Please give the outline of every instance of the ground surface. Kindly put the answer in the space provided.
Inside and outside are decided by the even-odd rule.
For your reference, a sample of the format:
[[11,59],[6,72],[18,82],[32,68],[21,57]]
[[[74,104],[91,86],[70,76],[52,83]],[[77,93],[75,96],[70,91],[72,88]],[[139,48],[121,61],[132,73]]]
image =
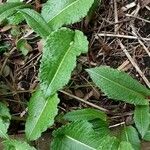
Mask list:
[[[61,102],[59,106],[60,112],[67,112],[74,109],[85,107],[91,107],[92,103],[100,108],[104,108],[108,110],[111,110],[115,113],[110,116],[112,119],[110,123],[110,127],[119,126],[126,123],[128,124],[132,124],[132,114],[133,106],[131,105],[120,102],[115,102],[109,99],[99,90],[94,86],[84,69],[102,65],[107,65],[125,71],[144,85],[150,87],[150,43],[150,7],[148,0],[142,1],[137,1],[129,0],[131,1],[111,0],[102,0],[102,3],[90,17],[86,17],[82,22],[72,25],[71,28],[82,30],[88,37],[90,43],[89,46],[89,50],[88,54],[79,57],[77,66],[72,74],[72,77],[69,83],[63,90],[69,94],[59,93],[59,97],[61,98]],[[42,43],[38,37],[34,34],[30,34],[31,30],[24,22],[18,26],[3,25],[0,29],[0,48],[7,52],[0,55],[0,99],[8,105],[13,115],[13,119],[9,131],[10,134],[16,135],[24,132],[24,126],[26,115],[27,104],[31,95],[38,83],[37,75],[42,51]],[[28,54],[24,57],[16,48],[16,41],[22,37],[24,36],[27,41],[27,47],[29,50]],[[35,7],[35,9],[39,10],[40,2],[36,0],[31,2]],[[79,97],[91,103],[87,104],[85,103],[81,103]]]

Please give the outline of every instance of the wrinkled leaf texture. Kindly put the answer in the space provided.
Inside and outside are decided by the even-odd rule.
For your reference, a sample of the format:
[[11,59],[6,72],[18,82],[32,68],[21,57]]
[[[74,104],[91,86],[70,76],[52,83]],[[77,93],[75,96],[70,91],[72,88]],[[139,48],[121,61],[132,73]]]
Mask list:
[[23,16],[26,20],[28,24],[31,28],[33,28],[34,31],[39,34],[42,38],[46,39],[49,34],[51,33],[51,29],[41,15],[37,12],[31,9],[20,9],[19,11]]
[[123,141],[122,141],[119,146],[118,150],[134,150],[132,146],[129,142]]
[[8,3],[0,4],[0,23],[2,21],[8,17],[12,15],[16,12],[17,12],[18,9],[29,7],[30,6],[23,3],[17,2],[12,3],[14,2],[11,3]]
[[3,142],[5,149],[6,150],[37,150],[35,148],[30,146],[30,145],[23,141],[13,140],[7,140]]
[[53,125],[55,116],[56,116],[58,111],[57,106],[59,102],[59,100],[57,96],[57,94],[51,96],[46,99],[44,95],[40,89],[38,89],[32,96],[29,103],[28,110],[29,116],[28,116],[25,128],[25,131],[27,139],[33,141],[31,140],[35,140],[40,137],[41,133],[45,131],[46,129],[52,125]]
[[69,112],[68,113],[64,115],[64,119],[71,121],[82,120],[87,120],[87,121],[91,120],[98,119],[98,118],[105,121],[107,120],[107,117],[105,113],[99,110],[94,109],[90,108],[85,108],[87,109],[76,110]]
[[7,132],[10,122],[11,116],[9,112],[9,110],[6,105],[1,102],[0,103],[0,137],[6,139],[8,139],[8,135]]
[[62,127],[55,131],[54,130],[53,136],[54,134],[54,138],[51,145],[51,149],[54,150],[58,149],[61,150],[65,150],[69,149],[74,150],[96,150],[97,147],[98,149],[99,144],[99,140],[100,138],[95,136],[95,134],[91,124],[86,121],[75,121],[77,122],[73,122]]
[[149,110],[149,106],[137,106],[135,107],[134,116],[134,121],[137,128],[142,137],[142,139],[148,130],[149,125],[150,123]]
[[128,103],[138,105],[149,105],[147,97],[150,95],[150,90],[149,90],[138,82],[125,73],[120,71],[116,69],[112,69],[112,68],[105,66],[101,66],[103,67],[98,67],[91,69],[87,69],[87,71],[95,84],[110,98],[111,98],[115,100],[121,100]]
[[62,25],[66,25],[74,23],[78,21],[80,21],[81,18],[85,17],[88,12],[94,1],[95,0],[56,0],[48,0],[43,6],[41,15],[43,16],[43,17],[52,29],[55,30],[62,26]]
[[43,91],[46,97],[54,94],[57,91],[67,84],[71,77],[71,73],[76,65],[76,57],[83,53],[87,52],[88,48],[88,43],[87,39],[83,34],[82,32],[78,31],[73,31],[69,29],[63,28],[50,34],[50,36],[48,37],[43,50],[43,54],[39,71],[40,87]]
[[134,127],[130,126],[127,126],[123,128],[121,132],[120,139],[121,141],[125,141],[131,143],[132,147],[136,150],[140,150],[141,148],[139,136],[137,131]]

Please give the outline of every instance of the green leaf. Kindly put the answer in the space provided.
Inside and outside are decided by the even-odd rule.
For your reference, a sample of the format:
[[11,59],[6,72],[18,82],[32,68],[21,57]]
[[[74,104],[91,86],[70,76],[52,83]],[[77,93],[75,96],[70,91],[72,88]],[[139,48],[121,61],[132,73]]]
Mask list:
[[43,17],[48,23],[50,27],[54,30],[55,30],[62,26],[62,25],[66,25],[74,23],[78,21],[80,21],[81,18],[85,17],[88,12],[94,1],[95,0],[56,0],[49,0],[43,5],[42,12],[43,13],[41,13]]
[[143,138],[143,140],[148,141],[150,141],[150,128],[146,133]]
[[32,47],[28,44],[27,40],[23,39],[19,39],[17,42],[16,46],[18,50],[20,50],[25,57],[28,53],[28,52],[32,50]]
[[123,141],[122,141],[119,146],[118,150],[134,150],[132,146],[129,142]]
[[11,114],[10,116],[9,110],[5,104],[1,102],[0,103],[0,117],[4,119],[11,119]]
[[5,147],[5,150],[37,150],[35,148],[30,146],[30,145],[23,141],[11,140],[6,140],[8,141],[4,141],[3,143]]
[[17,12],[17,9],[26,8],[24,7],[29,7],[29,5],[25,5],[24,3],[15,2],[17,3],[5,3],[0,5],[0,22],[7,18],[8,17],[12,15],[16,12]]
[[94,16],[94,14],[101,1],[102,0],[94,0],[94,2],[92,6],[89,11],[87,17],[89,22]]
[[46,38],[51,32],[51,29],[46,22],[41,16],[39,13],[31,9],[23,9],[19,10],[19,11],[23,16],[26,20],[28,24],[31,28],[33,28],[34,31],[39,34],[42,38]]
[[8,136],[7,131],[10,123],[5,121],[1,118],[0,119],[0,137],[6,139],[8,139]]
[[89,122],[93,125],[94,132],[95,131],[98,135],[99,133],[99,137],[102,137],[107,135],[110,134],[109,126],[107,121],[104,121],[100,119],[95,119]]
[[8,50],[10,45],[9,45],[5,43],[4,44],[0,44],[0,54],[1,54]]
[[148,129],[148,130],[145,135],[144,134],[143,140],[148,141],[150,141],[150,125]]
[[64,119],[71,121],[82,120],[87,120],[87,121],[96,119],[98,118],[105,121],[107,120],[107,117],[105,113],[99,110],[94,109],[90,108],[88,108],[86,109],[76,110],[69,112],[68,113],[64,115]]
[[24,19],[24,18],[21,13],[18,12],[16,13],[12,16],[11,16],[7,19],[9,23],[9,24],[13,25],[17,25],[23,21]]
[[43,54],[39,71],[40,86],[44,93],[44,95],[48,96],[53,95],[56,91],[60,89],[65,85],[67,84],[71,76],[71,73],[76,65],[76,57],[83,53],[87,52],[88,48],[88,43],[87,39],[83,34],[82,32],[78,31],[73,31],[69,29],[63,28],[55,32],[51,33],[46,42],[44,47]]
[[7,2],[23,2],[23,0],[7,0]]
[[121,100],[126,102],[129,103],[137,105],[148,105],[148,99],[146,99],[150,94],[150,90],[149,90],[142,85],[138,82],[125,73],[120,71],[116,69],[113,69],[109,67],[104,66],[102,67],[98,67],[91,69],[87,69],[87,71],[95,84],[110,98],[117,100]]
[[6,105],[0,102],[0,137],[3,138],[8,139],[8,135],[7,132],[10,122],[11,117],[9,111],[9,110],[6,106]]
[[131,126],[127,126],[129,127],[124,127],[121,133],[120,139],[123,141],[125,141],[131,143],[135,150],[140,150],[141,148],[140,141],[137,130],[133,127]]
[[28,108],[29,114],[26,124],[25,129],[26,136],[28,140],[35,140],[40,137],[41,133],[45,131],[46,129],[52,125],[53,125],[55,116],[56,116],[58,111],[57,106],[59,102],[59,100],[56,93],[55,95],[54,95],[45,99],[45,97],[41,91],[41,90],[38,89],[32,96],[30,100]]
[[116,150],[116,148],[117,148],[119,144],[119,140],[115,137],[108,135],[104,137],[101,139],[100,146],[96,149],[99,150]]
[[147,131],[150,123],[149,110],[149,106],[137,106],[135,107],[134,116],[134,121],[137,128],[142,137],[143,138]]
[[77,121],[70,124],[64,126],[55,131],[54,130],[53,136],[54,134],[54,140],[52,141],[51,148],[53,150],[96,150],[96,149],[99,145],[99,137],[96,137],[93,128],[92,130],[92,125],[86,121]]

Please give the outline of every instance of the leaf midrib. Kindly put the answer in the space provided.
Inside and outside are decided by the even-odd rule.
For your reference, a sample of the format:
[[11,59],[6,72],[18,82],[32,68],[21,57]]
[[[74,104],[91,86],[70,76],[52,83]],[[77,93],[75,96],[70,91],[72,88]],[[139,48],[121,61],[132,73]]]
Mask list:
[[[49,101],[48,100],[44,102],[46,102],[44,105],[43,109],[42,109],[40,114],[39,115],[39,116],[34,125],[31,131],[30,132],[29,137],[28,135],[29,138],[29,140],[32,134],[33,132],[34,134],[34,130],[35,130],[38,123],[40,119],[40,118],[42,115],[47,105],[47,104]],[[33,118],[32,117],[32,119],[33,119]]]
[[[0,10],[2,7],[2,10],[0,11],[0,15],[9,10],[17,7],[20,6],[24,5],[23,4],[19,2],[20,3],[16,2],[18,3],[14,3],[17,5],[14,5],[9,9],[10,5],[5,6],[5,8],[3,12],[3,8],[5,4],[3,3],[4,4],[0,4]],[[6,10],[6,8],[7,8],[7,9]]]
[[[0,14],[0,16],[3,16],[1,17],[5,16],[6,13],[11,11],[15,11],[18,7],[18,9],[23,6],[25,5],[20,4],[22,5],[18,5],[9,9],[4,11],[4,12]],[[0,21],[2,21],[4,19],[0,17]]]
[[131,92],[132,93],[136,93],[134,94],[139,95],[143,97],[143,99],[147,100],[144,98],[144,94],[143,96],[142,94],[137,92],[132,89],[122,85],[118,83],[103,76],[99,74],[94,71],[92,71],[89,69],[88,71],[97,75],[108,81],[113,83]]
[[126,141],[127,140],[129,142],[130,142],[129,139],[127,129],[127,128],[126,126],[124,130],[125,130]]
[[[45,29],[45,27],[49,30],[51,30],[48,26],[47,27],[45,26],[47,24],[44,19],[41,18],[43,22],[45,22],[45,25],[44,25],[45,27],[43,27],[43,24],[41,25],[42,24],[37,21],[34,17],[31,17],[31,15],[29,15],[29,14],[21,10],[20,12],[22,12],[25,13],[28,16],[33,19],[37,24],[40,24],[39,26],[41,29],[44,30],[44,32],[45,32],[43,36],[45,37],[45,33],[51,33]],[[40,30],[37,30],[40,31],[40,33],[42,32]],[[47,34],[47,36],[49,35]],[[38,28],[39,29],[39,28]],[[43,34],[43,33],[42,33]]]
[[64,135],[71,140],[84,146],[92,150],[96,150],[96,149],[90,146],[85,144],[86,143],[83,143],[78,140],[77,140],[74,138],[68,135]]
[[[66,57],[70,51],[70,48],[71,50],[73,43],[74,45],[74,41],[69,47],[66,52],[61,61],[57,68],[55,73],[50,81],[49,85],[48,85],[47,89],[49,89],[54,81],[59,71],[60,70],[63,63]],[[49,74],[49,73],[48,72],[48,74]],[[50,95],[51,95],[51,94],[50,93]]]
[[143,129],[144,129],[142,121],[143,119],[143,114],[142,116],[143,112],[143,111],[144,110],[140,111],[140,122],[142,130],[141,132],[142,134],[142,138],[143,136]]
[[52,18],[50,19],[52,20],[48,21],[48,24],[50,24],[50,22],[62,13],[64,13],[62,12],[68,9],[68,8],[80,1],[81,0],[76,0],[76,1],[70,4],[59,12]]

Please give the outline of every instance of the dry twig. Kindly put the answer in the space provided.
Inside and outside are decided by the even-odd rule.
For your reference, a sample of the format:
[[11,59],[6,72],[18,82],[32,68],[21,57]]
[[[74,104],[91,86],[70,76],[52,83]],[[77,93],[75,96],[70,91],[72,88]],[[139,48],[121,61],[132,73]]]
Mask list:
[[147,86],[150,88],[150,83],[143,73],[138,66],[129,53],[126,49],[125,47],[120,40],[118,41],[121,48],[127,57],[134,67],[139,74],[142,78]]
[[140,40],[150,41],[150,38],[139,37],[126,35],[116,34],[112,34],[102,33],[98,33],[100,34],[95,34],[95,38],[98,39],[100,39],[98,38],[102,36],[105,37],[113,37],[120,38],[131,39],[135,40],[142,39]]
[[83,100],[83,99],[69,93],[65,91],[61,90],[59,90],[60,92],[73,98],[77,100],[90,106],[105,112],[107,113],[110,112],[106,109],[96,105],[87,101]]

